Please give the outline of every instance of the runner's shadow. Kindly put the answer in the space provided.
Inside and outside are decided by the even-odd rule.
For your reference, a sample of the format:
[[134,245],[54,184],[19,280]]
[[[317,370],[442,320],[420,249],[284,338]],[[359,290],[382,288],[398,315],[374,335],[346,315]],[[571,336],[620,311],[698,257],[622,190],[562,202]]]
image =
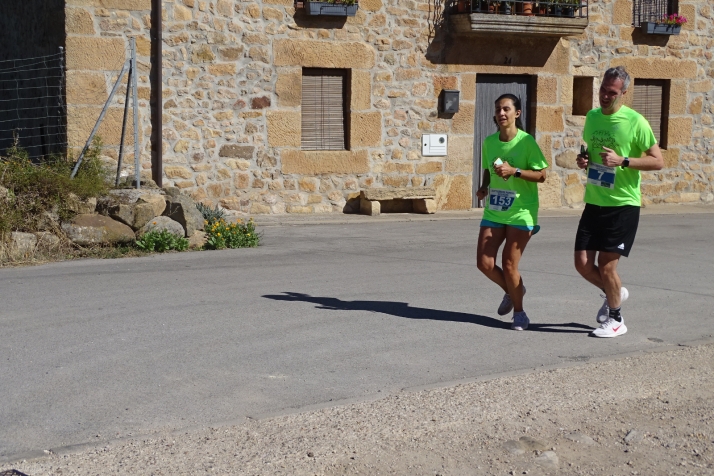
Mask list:
[[[285,292],[281,295],[265,295],[261,297],[281,301],[299,301],[317,304],[316,309],[352,311],[367,311],[411,319],[416,319],[468,323],[499,329],[510,329],[510,320],[506,316],[507,321],[503,321],[490,317],[474,314],[417,307],[412,307],[408,303],[388,301],[344,301],[336,298],[313,296],[303,293]],[[571,322],[559,324],[530,324],[528,329],[539,332],[562,333],[589,333],[594,329],[586,325]]]

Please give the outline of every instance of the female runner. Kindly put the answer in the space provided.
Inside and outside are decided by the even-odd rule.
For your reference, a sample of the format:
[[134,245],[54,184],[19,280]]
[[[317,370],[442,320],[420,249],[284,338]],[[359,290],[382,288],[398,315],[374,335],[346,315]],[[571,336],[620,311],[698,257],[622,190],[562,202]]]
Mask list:
[[[505,94],[496,99],[494,119],[500,130],[484,140],[482,150],[482,167],[484,171],[481,185],[477,192],[478,199],[485,200],[485,210],[480,226],[477,253],[478,269],[504,290],[505,294],[497,312],[502,316],[514,309],[512,330],[526,330],[530,322],[523,308],[523,297],[526,291],[517,266],[531,236],[539,231],[538,220],[539,201],[537,183],[545,182],[548,164],[534,138],[524,131],[520,117],[522,113],[520,98],[511,94]],[[497,252],[505,240],[505,244],[502,254],[502,268],[496,265]]]

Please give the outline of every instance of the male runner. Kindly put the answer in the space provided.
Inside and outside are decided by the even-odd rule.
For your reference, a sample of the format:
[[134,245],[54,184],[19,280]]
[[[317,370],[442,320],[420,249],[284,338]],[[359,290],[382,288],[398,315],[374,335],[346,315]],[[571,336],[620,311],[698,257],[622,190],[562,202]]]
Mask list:
[[627,332],[621,312],[621,303],[629,297],[627,289],[621,286],[621,281],[616,269],[621,256],[628,256],[634,241],[638,225],[641,204],[640,181],[640,171],[660,170],[665,164],[650,125],[643,116],[621,103],[630,83],[630,77],[622,66],[606,70],[599,91],[600,108],[592,110],[587,114],[582,138],[588,147],[577,156],[577,166],[587,170],[587,182],[584,200],[586,204],[576,233],[574,261],[577,271],[588,281],[603,291],[605,300],[597,315],[597,322],[602,325],[591,333],[597,337],[617,337]]

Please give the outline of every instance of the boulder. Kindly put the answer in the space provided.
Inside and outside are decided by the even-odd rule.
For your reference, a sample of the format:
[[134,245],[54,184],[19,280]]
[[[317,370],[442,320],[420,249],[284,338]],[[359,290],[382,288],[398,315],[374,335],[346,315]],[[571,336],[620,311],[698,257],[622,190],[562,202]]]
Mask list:
[[184,195],[179,195],[175,196],[166,196],[166,208],[163,215],[168,217],[180,223],[184,228],[185,232],[185,236],[192,236],[196,230],[202,230],[204,226],[204,219],[202,214],[197,208],[194,201],[190,198]]
[[166,230],[178,237],[184,237],[185,231],[182,225],[168,217],[164,216],[156,216],[145,224],[136,234],[137,238],[139,238],[149,231],[159,231]]
[[179,196],[180,194],[180,189],[177,187],[164,187],[163,190],[164,191],[166,195],[173,197]]
[[189,238],[189,248],[201,248],[205,245],[206,241],[206,232],[198,230],[193,233]]
[[135,230],[139,230],[156,217],[162,215],[166,207],[166,201],[165,196],[151,193],[146,193],[141,195],[134,206],[134,221],[131,227]]
[[164,194],[159,190],[148,190],[122,189],[120,190],[112,190],[109,195],[100,199],[97,205],[97,211],[101,214],[123,223],[133,228],[133,230],[139,230],[151,219],[162,214],[166,206]]
[[60,230],[60,219],[58,213],[53,210],[51,211],[46,211],[42,212],[39,218],[37,225],[37,230],[42,231],[55,231]]
[[65,207],[69,210],[74,212],[78,214],[90,214],[95,212],[97,204],[97,200],[94,196],[84,200],[80,199],[76,194],[70,193],[65,203]]
[[30,256],[35,250],[37,246],[37,238],[33,233],[13,232],[10,235],[10,241],[8,245],[8,250],[10,257],[16,259]]
[[44,231],[38,232],[33,233],[37,239],[38,246],[42,246],[46,248],[54,248],[60,245],[61,241],[59,237],[49,232]]
[[133,230],[125,224],[102,215],[94,214],[83,214],[75,216],[70,222],[62,224],[62,230],[71,241],[79,245],[106,244],[111,244],[128,243],[133,242],[135,238]]

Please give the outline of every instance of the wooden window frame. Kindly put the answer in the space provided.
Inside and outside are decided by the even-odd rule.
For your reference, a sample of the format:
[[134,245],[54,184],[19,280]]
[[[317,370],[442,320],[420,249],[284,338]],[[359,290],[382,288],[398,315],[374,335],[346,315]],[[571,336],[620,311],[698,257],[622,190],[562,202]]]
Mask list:
[[[347,69],[317,68],[302,68],[301,149],[313,151],[339,151],[350,150],[350,113],[348,105],[351,101],[350,93],[351,75],[351,70]],[[337,77],[341,77],[342,85],[339,98],[341,111],[341,126],[335,126],[330,122],[335,120],[336,98],[321,94],[335,85],[330,83]],[[323,78],[323,82],[319,84],[305,82],[307,78]],[[317,88],[311,93],[309,87]],[[326,131],[325,135],[320,131]],[[331,88],[330,92],[335,92]]]
[[586,116],[589,111],[593,109],[594,93],[594,77],[588,76],[573,76],[573,98],[571,114],[575,116]]
[[637,96],[637,89],[644,87],[661,88],[661,107],[659,113],[659,138],[655,132],[660,149],[667,149],[668,124],[669,116],[670,92],[670,80],[662,79],[641,79],[635,78],[632,88],[633,99],[632,100],[632,108],[645,117],[652,127],[652,123],[651,116],[657,112],[650,110],[653,107],[646,105],[647,100]]

